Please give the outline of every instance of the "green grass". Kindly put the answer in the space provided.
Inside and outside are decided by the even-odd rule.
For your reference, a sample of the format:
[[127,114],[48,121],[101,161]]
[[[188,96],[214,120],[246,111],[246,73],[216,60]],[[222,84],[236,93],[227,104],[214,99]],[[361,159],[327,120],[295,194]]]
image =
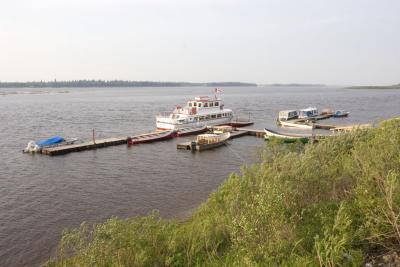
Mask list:
[[49,262],[48,266],[331,266],[360,266],[370,255],[400,249],[400,118],[382,122],[379,127],[326,139],[316,144],[268,142],[264,150],[261,163],[242,168],[241,174],[233,174],[184,222],[163,219],[155,212],[148,216],[125,219],[113,218],[103,223],[90,226],[83,223],[80,228],[65,231],[60,243],[58,255]]

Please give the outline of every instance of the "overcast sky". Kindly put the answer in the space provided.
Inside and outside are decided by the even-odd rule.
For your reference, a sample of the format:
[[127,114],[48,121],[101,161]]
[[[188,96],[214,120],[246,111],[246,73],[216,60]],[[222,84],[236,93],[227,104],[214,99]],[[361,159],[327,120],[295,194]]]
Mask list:
[[394,0],[188,0],[0,0],[0,81],[12,81],[82,79],[111,79],[202,82],[211,81],[243,81],[261,83],[287,83],[291,82],[337,84],[391,84],[400,82],[400,0]]

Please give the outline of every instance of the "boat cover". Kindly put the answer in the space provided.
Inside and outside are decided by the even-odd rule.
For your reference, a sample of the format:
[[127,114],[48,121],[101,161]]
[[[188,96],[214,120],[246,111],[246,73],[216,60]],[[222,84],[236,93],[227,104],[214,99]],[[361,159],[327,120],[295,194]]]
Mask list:
[[35,143],[40,147],[42,147],[52,145],[63,142],[64,140],[65,142],[64,138],[63,138],[59,136],[55,136],[48,139],[42,140],[41,140]]

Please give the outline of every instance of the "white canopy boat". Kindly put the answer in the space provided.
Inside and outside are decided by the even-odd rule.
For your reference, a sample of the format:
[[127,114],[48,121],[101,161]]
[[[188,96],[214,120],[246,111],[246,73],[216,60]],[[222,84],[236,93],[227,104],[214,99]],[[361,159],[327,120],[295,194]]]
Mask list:
[[279,124],[284,127],[288,127],[304,129],[313,129],[315,128],[313,124],[309,125],[310,124],[304,124],[296,123],[285,121],[279,121]]

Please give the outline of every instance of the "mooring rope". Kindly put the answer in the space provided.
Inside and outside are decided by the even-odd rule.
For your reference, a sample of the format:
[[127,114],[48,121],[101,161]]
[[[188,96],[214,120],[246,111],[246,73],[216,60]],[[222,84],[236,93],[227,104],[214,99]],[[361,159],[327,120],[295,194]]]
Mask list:
[[232,150],[230,151],[234,153],[233,154],[239,158],[244,164],[245,162],[245,160],[236,152],[231,148],[229,147],[227,143],[223,144],[229,149]]

